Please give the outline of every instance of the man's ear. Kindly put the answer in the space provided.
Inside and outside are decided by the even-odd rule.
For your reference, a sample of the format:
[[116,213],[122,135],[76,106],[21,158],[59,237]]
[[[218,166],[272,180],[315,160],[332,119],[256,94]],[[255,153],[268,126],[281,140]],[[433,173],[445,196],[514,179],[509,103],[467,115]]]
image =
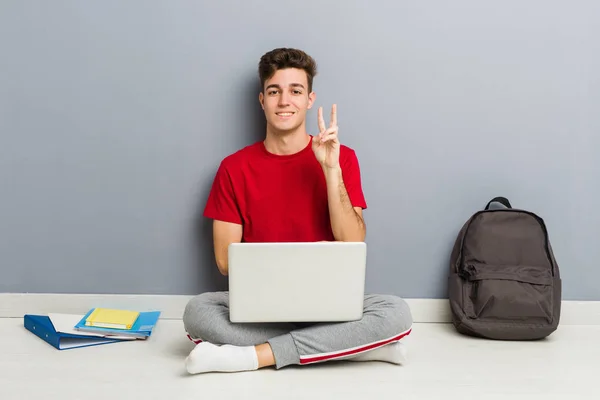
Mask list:
[[311,92],[308,97],[309,100],[308,105],[308,109],[311,109],[316,99],[316,94],[315,92]]
[[262,92],[260,92],[259,95],[259,101],[263,110],[264,110],[264,96]]

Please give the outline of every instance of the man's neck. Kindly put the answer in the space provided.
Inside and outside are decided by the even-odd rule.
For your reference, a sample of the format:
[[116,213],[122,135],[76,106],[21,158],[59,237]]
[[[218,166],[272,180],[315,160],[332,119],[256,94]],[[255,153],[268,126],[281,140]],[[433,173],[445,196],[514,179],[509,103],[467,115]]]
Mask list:
[[267,128],[267,132],[264,144],[268,152],[278,155],[289,155],[297,153],[305,149],[309,142],[310,138],[303,126],[295,131],[286,133],[274,132]]

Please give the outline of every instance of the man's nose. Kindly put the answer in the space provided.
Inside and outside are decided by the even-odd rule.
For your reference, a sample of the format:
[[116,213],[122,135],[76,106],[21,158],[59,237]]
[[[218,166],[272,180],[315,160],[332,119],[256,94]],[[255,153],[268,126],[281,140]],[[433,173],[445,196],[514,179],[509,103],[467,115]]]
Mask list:
[[289,95],[287,92],[283,91],[279,97],[279,105],[285,105],[289,104]]

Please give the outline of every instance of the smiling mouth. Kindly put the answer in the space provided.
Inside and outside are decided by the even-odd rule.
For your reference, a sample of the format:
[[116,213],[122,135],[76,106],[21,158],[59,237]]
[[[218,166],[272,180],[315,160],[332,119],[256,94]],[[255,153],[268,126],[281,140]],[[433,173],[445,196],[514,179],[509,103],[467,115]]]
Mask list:
[[296,113],[293,112],[278,112],[275,114],[281,117],[290,117]]

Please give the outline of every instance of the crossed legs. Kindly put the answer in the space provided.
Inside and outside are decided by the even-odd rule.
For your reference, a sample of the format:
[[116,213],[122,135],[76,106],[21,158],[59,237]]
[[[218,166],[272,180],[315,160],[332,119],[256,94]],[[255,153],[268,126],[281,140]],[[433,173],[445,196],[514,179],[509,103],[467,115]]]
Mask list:
[[404,356],[404,348],[400,340],[411,332],[412,318],[409,308],[405,301],[398,297],[389,295],[365,295],[363,318],[358,321],[335,323],[297,324],[235,324],[230,322],[229,317],[228,292],[210,292],[193,297],[186,307],[183,318],[184,326],[189,338],[198,344],[185,361],[189,373],[217,371],[228,372],[252,370],[273,365],[278,369],[292,364],[303,365],[319,362],[347,359],[358,361],[377,360],[400,363]]

